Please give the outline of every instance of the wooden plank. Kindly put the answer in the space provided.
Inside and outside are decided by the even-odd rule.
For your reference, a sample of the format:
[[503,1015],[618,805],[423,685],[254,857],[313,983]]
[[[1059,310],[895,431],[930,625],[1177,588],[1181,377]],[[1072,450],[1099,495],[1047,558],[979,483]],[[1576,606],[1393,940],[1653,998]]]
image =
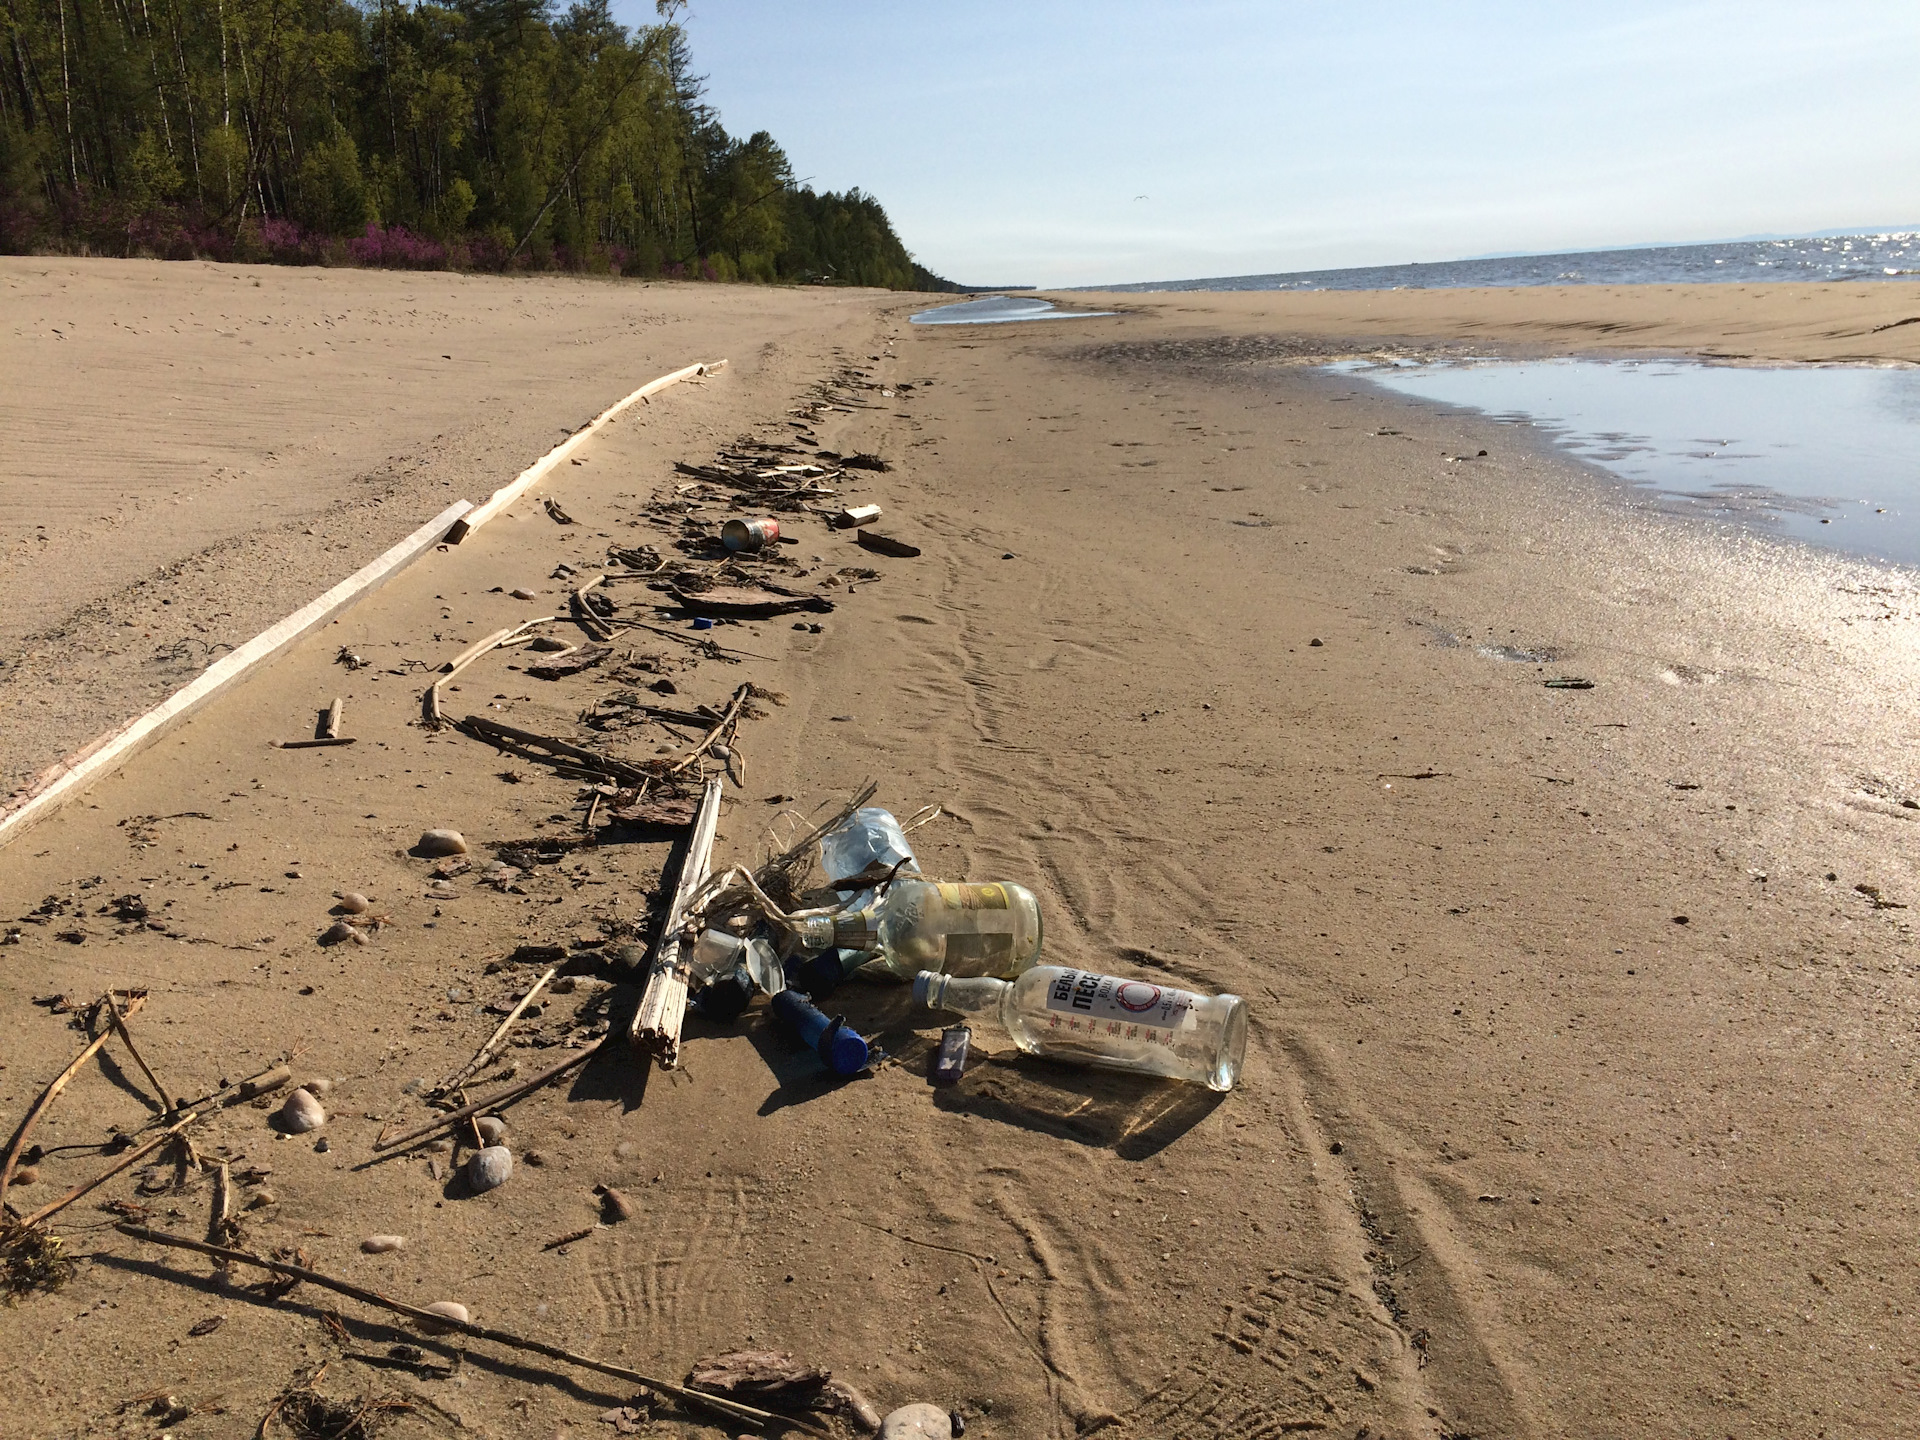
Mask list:
[[367,565],[275,625],[209,666],[200,676],[160,704],[130,720],[48,769],[0,808],[0,844],[4,844],[114,770],[253,669],[277,657],[301,638],[385,583],[441,541],[448,528],[472,509],[470,502],[461,499]]
[[629,1038],[636,1048],[653,1053],[664,1070],[677,1067],[681,1035],[688,995],[686,959],[689,902],[708,877],[720,806],[722,780],[717,776],[707,780],[701,808],[691,836],[669,913],[658,943],[645,991],[629,1030]]
[[612,406],[585,427],[560,443],[474,509],[454,522],[445,534],[446,543],[459,544],[474,531],[495,518],[570,458],[601,430],[630,407],[679,382],[716,372],[729,362],[723,359],[715,362],[691,365],[649,382]]

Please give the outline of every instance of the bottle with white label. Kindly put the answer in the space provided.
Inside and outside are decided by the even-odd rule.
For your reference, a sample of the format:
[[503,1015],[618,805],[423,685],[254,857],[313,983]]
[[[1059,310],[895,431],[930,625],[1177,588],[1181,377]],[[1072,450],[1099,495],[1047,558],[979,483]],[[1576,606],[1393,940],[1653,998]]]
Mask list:
[[1248,1033],[1247,1007],[1240,997],[1230,994],[1207,996],[1154,983],[1056,966],[1035,966],[1010,982],[987,978],[957,978],[925,970],[914,979],[914,1000],[928,1007],[996,1017],[1022,1051],[1065,1061],[1156,1075],[1204,1084],[1217,1091],[1231,1090],[1243,1065]]
[[1015,883],[947,882],[896,878],[876,903],[858,912],[803,917],[793,923],[799,945],[810,952],[833,946],[852,952],[878,951],[869,966],[906,979],[925,969],[960,976],[1014,976],[1031,967],[1041,949],[1042,931],[1038,903],[1030,891]]

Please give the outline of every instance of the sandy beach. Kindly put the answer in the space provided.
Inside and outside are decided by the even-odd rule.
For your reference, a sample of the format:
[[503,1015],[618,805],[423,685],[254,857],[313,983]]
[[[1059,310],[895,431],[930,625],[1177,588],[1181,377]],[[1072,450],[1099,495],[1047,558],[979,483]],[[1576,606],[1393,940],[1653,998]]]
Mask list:
[[[243,1178],[243,1241],[412,1302],[459,1300],[481,1321],[677,1381],[698,1357],[736,1348],[792,1350],[891,1405],[931,1399],[983,1437],[1887,1436],[1920,1425],[1913,1235],[1920,960],[1913,949],[1917,592],[1910,573],[1679,522],[1506,425],[1401,399],[1309,362],[1367,354],[1648,352],[1780,362],[1920,362],[1920,289],[1910,284],[1054,297],[1117,316],[1022,326],[913,328],[929,296],[8,259],[0,520],[19,603],[1,639],[6,775],[15,782],[157,698],[208,660],[322,590],[459,495],[477,500],[635,384],[697,359],[732,364],[619,420],[547,488],[576,525],[528,500],[457,548],[433,554],[0,852],[0,1129],[8,1133],[84,1040],[70,1012],[112,986],[150,992],[132,1029],[168,1088],[192,1097],[276,1063],[330,1084],[324,1151],[243,1103],[198,1122],[193,1145]],[[882,805],[947,812],[913,837],[926,873],[1028,884],[1046,916],[1044,959],[1245,996],[1254,1018],[1246,1075],[1228,1096],[1029,1060],[984,1022],[964,1082],[937,1092],[925,1077],[943,1023],[895,985],[851,982],[831,1002],[891,1057],[865,1078],[835,1084],[757,1008],[730,1028],[690,1020],[683,1069],[653,1073],[618,1046],[503,1112],[518,1167],[500,1190],[469,1196],[440,1152],[376,1159],[379,1134],[432,1117],[413,1085],[457,1070],[538,972],[515,948],[561,946],[575,983],[520,1031],[523,1074],[623,1024],[635,997],[612,954],[647,933],[673,837],[598,830],[582,780],[416,721],[427,674],[477,636],[545,614],[615,546],[672,545],[661,517],[683,474],[742,439],[891,461],[847,490],[922,555],[880,558],[811,517],[792,516],[794,585],[832,598],[833,613],[720,626],[731,659],[632,630],[619,667],[531,679],[526,651],[496,652],[463,676],[452,709],[644,760],[681,743],[658,727],[598,735],[579,717],[650,675],[711,706],[746,681],[785,698],[742,727],[717,858],[742,862],[875,779]],[[404,1332],[377,1310],[303,1287],[281,1300],[114,1229],[116,1200],[185,1237],[208,1233],[209,1181],[170,1167],[119,1177],[56,1218],[78,1273],[0,1317],[0,1431],[26,1436],[151,1435],[160,1394],[193,1409],[168,1434],[239,1435],[325,1360],[329,1395],[407,1400],[383,1434],[600,1435],[635,1387],[575,1370],[556,1381],[495,1345]],[[39,1176],[7,1197],[23,1213],[88,1178],[161,1109],[112,1045],[41,1122]],[[365,945],[320,946],[336,891],[362,891],[390,921]],[[593,833],[502,889],[479,880],[498,847]],[[413,842],[436,825],[467,836],[476,868],[436,884]],[[338,694],[357,745],[281,751]],[[459,1365],[450,1379],[360,1362],[400,1342]],[[621,1188],[638,1213],[549,1250],[598,1214],[597,1184]],[[651,1434],[736,1434],[663,1404]],[[629,585],[621,614],[685,631]]]

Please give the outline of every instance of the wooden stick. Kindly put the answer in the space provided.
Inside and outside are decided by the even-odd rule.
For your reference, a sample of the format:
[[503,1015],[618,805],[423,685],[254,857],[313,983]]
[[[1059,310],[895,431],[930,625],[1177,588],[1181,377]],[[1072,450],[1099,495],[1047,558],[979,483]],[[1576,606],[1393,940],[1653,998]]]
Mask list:
[[[0,1167],[0,1203],[4,1203],[6,1194],[29,1136],[41,1117],[65,1087],[115,1032],[110,1024],[97,1037],[93,1038],[44,1091],[19,1127]],[[132,1015],[144,1004],[145,996],[137,994],[129,997],[125,1015]]]
[[334,697],[321,727],[320,734],[315,738],[326,739],[339,739],[344,703],[343,697]]
[[423,696],[423,717],[429,728],[437,729],[444,722],[440,709],[440,687],[449,682],[468,666],[496,648],[514,641],[522,634],[533,627],[553,620],[558,617],[549,616],[538,618],[498,631],[471,645],[443,666],[439,675]]
[[249,1252],[195,1241],[126,1221],[115,1227],[131,1238],[200,1253],[262,1269],[335,1292],[416,1321],[425,1328],[452,1331],[511,1348],[526,1351],[645,1386],[742,1421],[761,1425],[773,1420],[824,1434],[806,1421],[745,1405],[740,1402],[648,1377],[636,1371],[579,1354],[536,1340],[471,1322],[463,1322],[301,1266],[257,1256]]
[[175,1099],[166,1090],[138,1050],[120,1012],[113,1002],[111,990],[103,998],[113,1027],[159,1097],[162,1113],[170,1113],[176,1108]]
[[436,1096],[443,1095],[455,1089],[490,1060],[495,1050],[529,1005],[556,974],[558,969],[557,965],[547,968],[537,979],[518,1003],[466,1065],[438,1085],[432,1093]]
[[59,1199],[23,1218],[22,1225],[31,1226],[50,1217],[131,1166],[146,1155],[170,1142],[198,1118],[198,1111],[189,1113],[142,1145],[134,1148],[99,1175],[75,1188]]
[[428,1124],[394,1138],[376,1140],[374,1149],[385,1151],[411,1146],[474,1115],[509,1103],[539,1088],[568,1071],[586,1063],[606,1041],[604,1036],[564,1060],[479,1101],[443,1115]]
[[[232,1188],[229,1162],[222,1160],[216,1168],[208,1236],[209,1244],[224,1244],[236,1238],[232,1217]],[[216,1268],[223,1270],[227,1269],[227,1261],[216,1259]]]
[[217,661],[181,690],[44,771],[13,799],[0,805],[0,844],[6,843],[151,743],[227,687],[369,593],[434,547],[453,523],[473,508],[462,499],[322,595]]
[[771,659],[754,653],[731,649],[709,639],[703,639],[666,628],[638,621],[627,621],[628,628],[637,628],[659,634],[691,647],[716,652],[715,659],[730,656],[766,660]]
[[271,747],[286,750],[294,750],[310,748],[323,748],[347,746],[356,743],[356,737],[332,737],[290,741],[270,741]]
[[666,773],[671,774],[696,762],[737,720],[746,700],[751,694],[751,686],[743,685],[737,688],[727,709],[710,731],[690,749],[687,755],[673,765]]
[[647,383],[609,408],[588,425],[556,446],[481,504],[450,523],[444,534],[445,543],[458,545],[469,534],[496,517],[589,441],[592,437],[633,404],[646,402],[648,397],[678,382],[714,372],[726,366],[725,359],[715,362],[691,365]]
[[482,739],[497,737],[516,741],[523,745],[535,745],[574,759],[603,775],[636,783],[653,778],[649,772],[594,751],[478,716],[469,715],[460,722],[458,727]]
[[571,617],[592,638],[603,643],[612,639],[616,633],[610,623],[593,612],[586,602],[587,593],[602,583],[606,578],[604,574],[596,574],[575,589],[571,594],[569,608]]
[[[657,944],[653,964],[642,1000],[629,1029],[629,1040],[638,1048],[654,1053],[663,1069],[673,1070],[678,1064],[681,1033],[687,1002],[688,980],[685,957],[689,939],[690,901],[708,877],[720,806],[723,782],[716,776],[706,781],[702,803],[689,843],[670,910]],[[743,699],[746,692],[744,686],[735,699]]]

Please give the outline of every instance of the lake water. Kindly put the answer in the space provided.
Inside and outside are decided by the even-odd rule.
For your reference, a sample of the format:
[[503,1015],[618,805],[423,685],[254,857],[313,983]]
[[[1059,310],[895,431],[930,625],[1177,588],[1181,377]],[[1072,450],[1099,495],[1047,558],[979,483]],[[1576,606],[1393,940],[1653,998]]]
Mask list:
[[1920,276],[1920,230],[1884,233],[1472,259],[1456,261],[1077,287],[1113,291],[1360,290],[1405,288],[1506,287],[1583,284],[1651,284],[1866,280],[1885,280]]
[[1733,367],[1684,362],[1569,359],[1385,365],[1349,362],[1331,368],[1421,400],[1475,409],[1503,423],[1544,429],[1567,452],[1659,494],[1663,507],[1879,559],[1920,566],[1920,370],[1866,367]]
[[1031,297],[996,295],[940,307],[911,315],[910,322],[921,325],[1003,323],[1018,321],[1087,318],[1096,315],[1107,315],[1113,312],[1064,311],[1047,301]]

